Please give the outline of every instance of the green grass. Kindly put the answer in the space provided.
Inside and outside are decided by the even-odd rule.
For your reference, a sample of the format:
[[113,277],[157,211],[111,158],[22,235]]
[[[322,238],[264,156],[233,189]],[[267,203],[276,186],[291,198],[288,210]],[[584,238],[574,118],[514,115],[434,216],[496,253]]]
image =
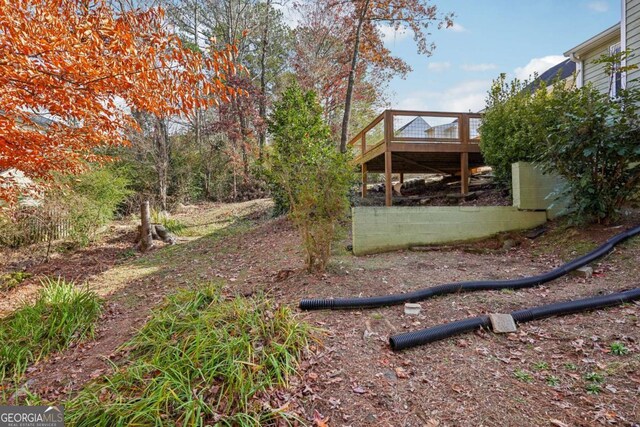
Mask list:
[[589,382],[593,383],[600,384],[604,382],[604,376],[601,374],[595,372],[591,372],[584,375],[584,379]]
[[164,218],[162,222],[162,225],[170,232],[176,235],[181,235],[181,234],[187,227],[187,225],[180,221],[176,219],[168,218]]
[[585,388],[588,394],[597,395],[602,391],[601,384],[604,383],[604,375],[596,372],[590,372],[584,375],[585,381],[587,381]]
[[556,376],[552,375],[548,375],[545,379],[546,384],[553,387],[558,386],[560,383],[560,379]]
[[519,380],[526,383],[529,383],[533,382],[533,378],[531,374],[521,369],[516,369],[514,372],[514,376]]
[[166,214],[154,211],[152,213],[152,222],[160,224],[164,226],[166,230],[176,235],[180,235],[187,227],[186,224],[177,219],[171,218],[166,215]]
[[533,369],[538,371],[547,370],[549,369],[549,366],[547,362],[542,361],[533,364]]
[[183,291],[170,298],[133,339],[123,347],[129,358],[129,362],[109,376],[91,383],[75,398],[65,404],[68,423],[75,426],[122,426],[126,425],[173,426],[257,426],[272,423],[280,425],[290,419],[285,410],[278,409],[268,398],[276,389],[287,385],[289,376],[295,373],[302,353],[308,342],[310,329],[306,324],[298,322],[287,307],[278,306],[263,297],[226,299],[220,293],[218,286],[210,284],[195,290]]
[[610,344],[610,349],[611,353],[618,356],[622,356],[628,354],[629,350],[623,343],[619,342],[614,342]]
[[585,386],[585,390],[586,390],[588,394],[596,395],[600,393],[602,390],[601,386],[597,383],[590,383]]
[[95,323],[100,314],[100,300],[94,293],[77,287],[61,279],[53,280],[47,279],[34,305],[26,305],[0,321],[0,379],[3,383],[6,379],[19,380],[29,365],[56,351],[66,348],[70,343],[79,341],[93,335]]

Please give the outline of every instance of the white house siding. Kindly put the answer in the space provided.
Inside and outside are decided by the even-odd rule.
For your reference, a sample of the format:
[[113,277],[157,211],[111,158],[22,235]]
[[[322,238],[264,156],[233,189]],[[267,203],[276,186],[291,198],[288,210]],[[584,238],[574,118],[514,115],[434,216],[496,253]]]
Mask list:
[[626,35],[627,47],[632,53],[632,57],[627,60],[627,65],[638,65],[639,69],[630,71],[627,76],[627,85],[639,85],[640,81],[633,82],[634,79],[640,79],[640,0],[626,0]]
[[619,42],[619,37],[614,37],[601,44],[601,45],[585,54],[583,58],[584,78],[584,82],[591,82],[600,91],[604,93],[608,93],[610,86],[610,78],[605,73],[604,68],[604,64],[594,64],[593,61],[601,57],[601,55],[608,55],[610,46]]

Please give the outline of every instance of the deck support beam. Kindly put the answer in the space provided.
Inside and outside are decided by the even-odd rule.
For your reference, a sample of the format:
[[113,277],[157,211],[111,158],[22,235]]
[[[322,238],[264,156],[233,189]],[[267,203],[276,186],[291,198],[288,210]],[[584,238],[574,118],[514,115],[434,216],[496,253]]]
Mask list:
[[392,148],[391,143],[393,136],[394,129],[393,114],[389,109],[384,112],[383,123],[385,154],[385,205],[389,207],[392,206],[392,195],[393,189],[391,180],[392,172]]

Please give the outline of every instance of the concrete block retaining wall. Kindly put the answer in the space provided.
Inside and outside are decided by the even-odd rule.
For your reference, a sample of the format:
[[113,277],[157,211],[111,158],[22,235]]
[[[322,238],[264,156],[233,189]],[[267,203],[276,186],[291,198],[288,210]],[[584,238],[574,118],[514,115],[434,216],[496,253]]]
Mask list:
[[521,211],[514,207],[494,206],[468,207],[460,206],[450,207],[353,207],[352,216],[353,253],[357,255],[407,248],[413,246],[465,240],[487,237],[500,232],[531,228],[545,223],[547,218],[545,211]]

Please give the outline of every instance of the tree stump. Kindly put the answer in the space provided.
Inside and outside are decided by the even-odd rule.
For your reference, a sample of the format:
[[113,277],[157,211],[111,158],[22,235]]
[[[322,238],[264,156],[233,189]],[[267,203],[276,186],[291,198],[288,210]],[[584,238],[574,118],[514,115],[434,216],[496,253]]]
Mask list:
[[150,212],[149,202],[148,200],[141,203],[141,223],[139,235],[139,248],[142,252],[146,252],[153,247],[153,236],[151,227]]

